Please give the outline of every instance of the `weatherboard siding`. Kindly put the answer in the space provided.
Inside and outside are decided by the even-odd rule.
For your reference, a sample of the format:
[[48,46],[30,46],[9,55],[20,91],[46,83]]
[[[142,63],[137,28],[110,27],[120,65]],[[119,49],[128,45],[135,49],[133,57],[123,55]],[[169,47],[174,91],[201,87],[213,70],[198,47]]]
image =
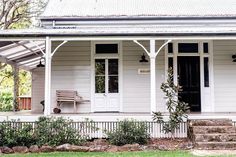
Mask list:
[[[91,66],[90,65],[90,55],[91,49],[90,42],[88,41],[81,41],[79,42],[75,41],[73,42],[69,42],[64,45],[60,48],[58,50],[53,57],[52,62],[52,105],[51,105],[53,109],[56,105],[56,90],[74,90],[78,92],[84,99],[89,100],[90,100],[90,88],[91,90],[90,81],[90,70]],[[91,108],[91,107],[90,103],[84,103],[82,104],[77,104],[77,112],[90,112]],[[69,103],[71,104],[66,104],[62,105],[62,112],[68,113],[69,112],[73,112],[73,103]],[[58,46],[58,43],[53,43],[53,50],[57,44]]]
[[[69,42],[64,45],[57,51],[53,57],[52,64],[52,95],[51,111],[56,105],[56,90],[68,89],[69,90],[76,90],[84,99],[91,100],[91,43],[88,41],[72,41],[74,42]],[[150,62],[146,63],[139,63],[140,57],[144,52],[143,49],[131,41],[122,41],[123,48],[123,89],[120,91],[123,92],[123,112],[150,112],[150,74],[138,74],[138,69],[149,69],[150,65]],[[162,51],[158,54],[156,62],[157,80],[157,110],[164,111],[165,109],[162,92],[160,90],[160,85],[164,80],[164,51]],[[44,71],[39,74],[34,72],[35,78],[33,81],[33,105],[38,107],[32,107],[39,111],[41,107],[39,103],[44,97],[43,91],[44,87],[44,82],[41,81],[44,80]],[[91,112],[91,103],[85,103],[83,104],[77,104],[77,113],[84,113]],[[66,113],[73,112],[73,104],[68,104],[62,105],[62,112]],[[144,45],[148,48],[150,43],[144,41]],[[163,42],[157,42],[157,47],[160,46]],[[53,49],[55,48],[58,43],[53,43]],[[148,59],[147,55],[145,54],[147,58]]]
[[[123,41],[123,97],[123,108],[124,112],[150,112],[150,74],[138,74],[138,69],[149,69],[150,67],[150,62],[146,63],[140,63],[139,61],[141,57],[142,54],[146,52],[139,46],[138,45],[131,41]],[[157,110],[164,111],[163,99],[162,94],[160,90],[160,85],[163,80],[164,82],[164,51],[162,51],[158,54],[156,62],[157,95]],[[142,42],[142,44],[144,44],[146,48],[149,48],[149,42]],[[161,45],[161,42],[157,42],[157,47]],[[147,59],[150,58],[145,53]]]
[[215,108],[215,112],[236,112],[236,104],[235,106],[236,98],[236,63],[232,61],[232,55],[236,53],[236,41],[230,40],[232,41],[226,40],[218,40],[213,42],[213,58],[214,64],[213,62],[214,74],[214,82]]
[[[90,63],[91,55],[91,45],[89,41],[76,41],[72,42],[69,42],[60,48],[53,58],[52,63],[52,110],[56,105],[55,91],[58,89],[65,89],[76,90],[83,98],[90,100],[91,94],[91,61]],[[143,49],[131,41],[122,41],[123,57],[123,88],[121,92],[123,92],[123,112],[150,112],[150,74],[142,75],[138,74],[138,68],[149,69],[150,62],[146,63],[139,63],[140,57],[143,53]],[[232,60],[231,56],[235,53],[236,47],[236,41],[215,40],[213,43],[213,65],[214,87],[214,112],[236,112],[235,101],[236,103],[236,64]],[[39,102],[44,99],[44,71],[35,69],[32,73],[32,110],[35,112],[42,112],[42,107]],[[160,89],[160,85],[164,80],[164,60],[164,50],[158,54],[156,62],[157,96],[157,110],[161,111],[165,111],[165,107],[163,98],[163,94]],[[77,113],[87,112],[91,112],[91,104],[89,103],[77,105],[78,108]],[[62,107],[62,112],[73,112],[73,105],[71,104],[66,108]],[[150,43],[144,42],[142,43],[148,48]],[[161,42],[157,42],[157,48],[163,43]],[[55,42],[52,46],[55,47]]]
[[43,108],[41,104],[40,103],[43,99],[44,101],[44,91],[45,87],[44,89],[45,79],[45,72],[43,68],[37,68],[32,71],[32,89],[31,93],[32,99],[31,97],[32,102],[31,100],[32,106],[31,104],[32,108],[32,111],[35,112],[43,112]]

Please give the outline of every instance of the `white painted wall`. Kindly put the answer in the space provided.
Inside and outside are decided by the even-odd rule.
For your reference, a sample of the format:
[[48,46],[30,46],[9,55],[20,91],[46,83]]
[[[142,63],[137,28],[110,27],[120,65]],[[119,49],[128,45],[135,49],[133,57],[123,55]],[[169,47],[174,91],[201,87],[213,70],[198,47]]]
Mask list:
[[43,108],[41,104],[40,103],[43,99],[44,101],[44,91],[45,75],[44,68],[37,68],[32,71],[32,103],[31,101],[32,105],[32,112],[43,112]]
[[[71,90],[75,90],[85,99],[90,100],[90,92],[91,86],[90,84],[91,80],[90,76],[91,62],[90,63],[91,46],[90,42],[84,41],[74,41],[67,43],[60,48],[53,57],[52,64],[52,100],[51,111],[56,105],[56,90],[66,89]],[[141,56],[144,52],[143,49],[133,42],[131,41],[123,41],[123,86],[123,112],[150,112],[150,74],[144,75],[138,74],[138,68],[150,68],[150,62],[146,63],[139,63]],[[164,60],[164,48],[157,56],[156,64],[157,92],[157,110],[161,111],[165,111],[165,107],[164,102],[163,95],[160,89],[160,85],[164,80]],[[39,100],[44,100],[42,90],[37,90],[37,87],[43,88],[45,82],[33,81],[33,98],[33,106],[35,106]],[[78,113],[91,111],[91,103],[87,103],[83,104],[77,104],[77,111]],[[73,104],[69,104],[62,107],[62,111],[66,113],[73,112]],[[44,71],[39,75],[35,75],[37,79],[35,80],[44,80]],[[164,42],[156,42],[156,49],[158,49]],[[149,42],[142,42],[148,50],[149,48]],[[53,43],[53,50],[58,44],[60,43]],[[37,98],[38,95],[41,95],[41,98]],[[39,110],[36,106],[35,110]],[[147,58],[149,57],[145,54]]]
[[[90,100],[90,88],[91,90],[90,83],[90,53],[91,51],[90,46],[90,42],[82,41],[78,42],[77,41],[73,42],[69,42],[62,46],[56,53],[53,57],[52,62],[52,106],[51,104],[52,110],[56,105],[56,90],[76,90],[84,99],[89,100]],[[90,103],[86,103],[82,104],[78,104],[77,107],[77,112],[90,112],[90,107],[91,107]],[[62,112],[72,112],[73,114],[73,103],[69,104],[62,105]],[[59,43],[53,43],[53,47],[57,47],[55,46]]]
[[232,61],[232,55],[236,53],[236,41],[229,41],[224,40],[222,41],[218,40],[213,42],[213,57],[214,77],[214,87],[215,93],[214,91],[215,99],[215,112],[236,112],[236,63]]
[[[124,69],[123,76],[123,108],[124,112],[150,112],[150,74],[144,75],[142,75],[138,74],[138,69],[141,68],[143,69],[150,68],[150,62],[146,63],[140,63],[139,60],[141,59],[141,55],[146,52],[139,46],[133,42],[131,41],[123,41],[123,71]],[[161,84],[164,80],[164,49],[158,54],[156,62],[156,66],[157,92],[157,110],[162,111],[166,110],[165,109],[162,92],[161,93],[160,86]],[[147,42],[141,42],[148,50],[149,48],[149,42],[145,41]],[[161,46],[164,42],[157,42],[156,46],[157,48]],[[147,59],[150,58],[145,53]]]
[[[69,42],[60,48],[53,58],[52,67],[52,108],[56,107],[55,96],[55,91],[58,89],[66,89],[77,90],[81,96],[90,101],[90,57],[91,51],[90,42],[73,41],[75,42]],[[138,68],[149,68],[150,63],[139,63],[140,57],[143,53],[143,49],[131,41],[123,41],[123,112],[150,112],[150,75],[138,75]],[[214,91],[215,112],[236,112],[236,108],[235,104],[236,100],[236,63],[233,63],[231,57],[236,51],[236,41],[223,41],[218,40],[213,42],[213,59]],[[44,99],[44,71],[36,69],[32,73],[32,108],[33,112],[42,112],[42,107],[39,102]],[[161,111],[165,111],[165,107],[162,93],[160,89],[160,85],[164,80],[164,50],[158,54],[156,63],[157,75],[157,109]],[[77,112],[90,112],[91,108],[90,103],[78,105],[78,109]],[[68,108],[63,108],[62,112],[73,112],[73,106],[71,103]],[[149,48],[149,42],[141,42],[148,48]],[[157,48],[163,43],[161,42],[157,42]],[[53,43],[54,47],[57,43]]]

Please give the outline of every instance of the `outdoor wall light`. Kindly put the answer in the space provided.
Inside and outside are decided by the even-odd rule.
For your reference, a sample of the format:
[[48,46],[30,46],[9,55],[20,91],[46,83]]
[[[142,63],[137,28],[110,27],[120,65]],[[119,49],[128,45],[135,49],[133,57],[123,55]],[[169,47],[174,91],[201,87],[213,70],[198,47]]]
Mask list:
[[233,62],[236,62],[236,54],[235,54],[233,55],[232,56]]
[[41,63],[43,62],[41,60],[44,58],[40,58],[40,62],[39,63],[36,67],[45,67],[45,65]]
[[142,63],[147,62],[149,61],[147,60],[145,55],[143,54],[141,57],[140,61],[138,62]]

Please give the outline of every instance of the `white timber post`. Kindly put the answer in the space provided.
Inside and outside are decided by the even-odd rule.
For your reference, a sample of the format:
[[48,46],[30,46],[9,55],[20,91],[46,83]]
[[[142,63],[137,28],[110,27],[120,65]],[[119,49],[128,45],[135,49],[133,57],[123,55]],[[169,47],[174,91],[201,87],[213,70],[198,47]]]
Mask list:
[[150,40],[150,54],[149,52],[150,60],[150,98],[151,114],[153,113],[151,112],[156,112],[156,57],[155,44],[155,40],[151,39],[153,40]]
[[151,114],[157,111],[156,96],[156,58],[159,53],[167,44],[171,42],[171,40],[169,40],[165,42],[161,45],[157,51],[156,51],[155,47],[156,41],[154,39],[150,39],[150,52],[140,43],[136,40],[132,40],[135,41],[133,42],[139,45],[147,54],[150,58],[150,109]]
[[45,51],[46,49],[45,56],[45,97],[44,112],[44,116],[49,116],[51,111],[51,58],[52,60],[51,51],[51,41],[49,37],[46,37],[46,47]]

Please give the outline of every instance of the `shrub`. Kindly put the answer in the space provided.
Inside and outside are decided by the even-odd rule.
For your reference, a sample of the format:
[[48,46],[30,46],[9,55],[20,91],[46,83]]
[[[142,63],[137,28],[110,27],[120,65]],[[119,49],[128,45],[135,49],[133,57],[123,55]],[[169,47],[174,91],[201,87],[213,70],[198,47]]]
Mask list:
[[[85,142],[86,136],[83,136],[80,134],[81,130],[75,130],[77,129],[72,126],[72,120],[69,120],[61,118],[56,118],[40,117],[38,121],[36,121],[35,128],[33,128],[33,124],[19,123],[21,122],[11,121],[5,121],[1,123],[0,124],[0,146],[6,146],[10,147],[17,146],[26,146],[28,147],[32,145],[36,144],[40,146],[46,144],[50,145],[51,146],[55,146],[67,143],[79,145]],[[90,126],[85,126],[88,127],[92,127]]]
[[4,92],[0,94],[0,111],[12,111],[13,109],[13,97],[12,93],[8,92]]
[[163,119],[163,116],[161,112],[154,112],[153,115],[153,120],[163,124],[163,131],[166,133],[171,133],[173,139],[175,130],[179,128],[179,124],[184,121],[184,118],[188,119],[187,118],[187,114],[189,110],[189,108],[188,104],[179,100],[178,93],[179,92],[182,90],[180,86],[174,84],[173,81],[173,71],[171,67],[168,71],[168,76],[167,81],[166,83],[162,83],[161,88],[161,89],[164,93],[166,97],[166,103],[167,109],[169,113],[169,118],[167,122],[166,123]]
[[21,146],[28,146],[28,147],[36,143],[34,136],[33,135],[33,128],[31,124],[20,125],[22,124],[12,121],[10,121],[6,122],[6,121],[0,124],[0,146],[7,146],[11,147],[20,145]]
[[35,136],[38,137],[37,140],[37,144],[41,146],[42,145],[47,144],[53,146],[59,145],[67,143],[74,144],[78,145],[83,143],[85,141],[85,137],[81,136],[79,132],[77,132],[75,128],[73,128],[71,124],[73,120],[69,120],[61,118],[53,118],[41,117],[40,116],[39,121],[36,122]]
[[121,145],[138,143],[139,144],[146,144],[150,136],[149,135],[147,132],[147,124],[144,122],[140,122],[133,120],[128,120],[126,119],[122,121],[119,121],[118,125],[114,131],[108,132],[107,133],[108,139],[110,143],[116,145],[121,146]]

